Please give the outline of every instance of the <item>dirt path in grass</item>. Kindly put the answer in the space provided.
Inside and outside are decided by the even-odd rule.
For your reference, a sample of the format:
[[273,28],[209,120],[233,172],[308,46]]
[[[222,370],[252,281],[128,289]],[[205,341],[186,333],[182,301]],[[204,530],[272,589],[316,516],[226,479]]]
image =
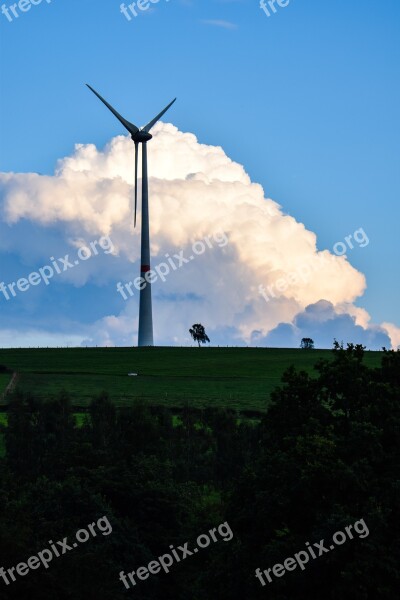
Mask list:
[[7,396],[7,395],[13,391],[16,385],[18,378],[18,373],[14,372],[10,381],[7,386],[5,390],[1,395],[0,397],[0,401],[3,401]]

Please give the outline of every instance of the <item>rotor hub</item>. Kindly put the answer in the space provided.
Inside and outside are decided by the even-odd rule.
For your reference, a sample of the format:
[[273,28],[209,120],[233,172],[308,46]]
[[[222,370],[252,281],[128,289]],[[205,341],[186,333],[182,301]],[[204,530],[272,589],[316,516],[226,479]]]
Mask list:
[[150,133],[140,130],[131,136],[133,141],[141,143],[146,142],[152,139],[152,135]]

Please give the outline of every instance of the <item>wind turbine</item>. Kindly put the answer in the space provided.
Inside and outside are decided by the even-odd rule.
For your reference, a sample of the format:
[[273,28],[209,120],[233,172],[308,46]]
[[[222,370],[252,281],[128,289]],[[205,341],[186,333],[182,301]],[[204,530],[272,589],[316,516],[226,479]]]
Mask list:
[[139,144],[142,144],[142,207],[141,238],[141,261],[140,274],[144,281],[141,283],[139,307],[139,319],[138,346],[153,346],[152,300],[151,291],[151,283],[145,277],[150,268],[149,212],[148,203],[148,179],[147,156],[147,143],[152,137],[150,130],[172,105],[176,100],[176,98],[169,104],[155,117],[146,125],[140,129],[136,126],[124,118],[103,98],[89,85],[85,85],[97,96],[114,115],[131,135],[132,140],[135,144],[135,198],[134,225],[136,228],[137,196],[138,162]]

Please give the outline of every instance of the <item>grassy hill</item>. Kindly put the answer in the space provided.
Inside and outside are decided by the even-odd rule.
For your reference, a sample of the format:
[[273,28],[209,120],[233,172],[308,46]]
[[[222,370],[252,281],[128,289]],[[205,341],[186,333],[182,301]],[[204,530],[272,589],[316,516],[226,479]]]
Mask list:
[[[307,351],[296,349],[249,348],[190,348],[157,347],[153,348],[86,348],[64,349],[0,349],[0,363],[19,373],[19,387],[45,399],[65,389],[71,396],[76,406],[86,406],[94,395],[106,390],[118,406],[129,405],[133,399],[144,399],[151,404],[181,407],[188,403],[194,407],[217,406],[231,407],[243,411],[262,411],[266,409],[271,391],[280,383],[282,373],[292,364],[312,374],[315,362],[322,357],[329,358],[332,351],[324,350]],[[377,366],[380,361],[380,352],[366,352],[366,363],[370,366]],[[138,376],[128,377],[128,372],[136,372]],[[7,382],[0,379],[0,386],[6,387]]]

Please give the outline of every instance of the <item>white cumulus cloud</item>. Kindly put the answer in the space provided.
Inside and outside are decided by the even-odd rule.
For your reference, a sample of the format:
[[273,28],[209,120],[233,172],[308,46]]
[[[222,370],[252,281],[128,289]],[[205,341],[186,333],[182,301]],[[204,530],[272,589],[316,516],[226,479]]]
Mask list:
[[[152,264],[156,265],[183,250],[186,257],[192,254],[192,244],[209,236],[210,244],[202,255],[170,273],[165,282],[158,281],[153,285],[155,334],[156,343],[189,343],[187,329],[195,322],[203,322],[213,342],[245,344],[276,339],[277,328],[287,324],[294,336],[282,336],[289,344],[299,345],[298,335],[319,329],[330,333],[332,320],[336,320],[348,342],[365,330],[364,339],[373,346],[384,340],[387,345],[399,343],[400,331],[395,325],[384,324],[377,330],[366,311],[354,305],[366,288],[366,278],[351,265],[347,258],[317,247],[317,236],[284,212],[277,203],[265,197],[262,186],[252,182],[242,166],[231,160],[221,148],[201,144],[192,133],[183,133],[171,124],[158,123],[153,130],[154,139],[148,144],[150,183],[150,199]],[[43,176],[32,173],[0,173],[0,252],[17,255],[25,266],[43,264],[65,247],[72,250],[101,236],[110,236],[114,246],[114,253],[97,261],[90,260],[64,275],[64,284],[78,287],[90,283],[109,287],[110,298],[116,299],[116,282],[133,280],[137,276],[140,251],[140,227],[133,228],[132,207],[134,175],[133,164],[134,145],[127,136],[114,137],[101,151],[93,145],[77,144],[72,155],[59,160],[54,176]],[[137,290],[134,298],[126,302],[121,298],[118,310],[111,313],[105,305],[103,318],[85,324],[75,336],[83,336],[88,343],[129,344],[135,340],[137,329]],[[216,232],[224,232],[229,243],[217,243],[213,237]],[[323,305],[319,320],[310,317]],[[329,345],[326,335],[321,335],[322,343]]]

